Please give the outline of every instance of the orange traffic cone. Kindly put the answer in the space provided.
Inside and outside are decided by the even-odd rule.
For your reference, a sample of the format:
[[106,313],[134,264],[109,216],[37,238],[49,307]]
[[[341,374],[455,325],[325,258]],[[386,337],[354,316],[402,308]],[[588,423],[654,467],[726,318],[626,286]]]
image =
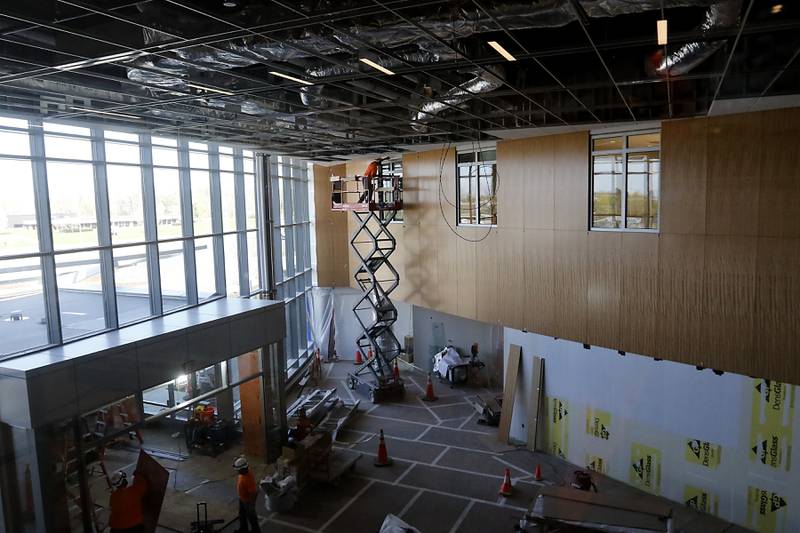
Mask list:
[[398,363],[396,358],[395,361],[393,372],[393,377],[395,381],[399,381],[400,379],[400,373]]
[[542,480],[541,466],[537,463],[534,475],[535,480],[540,481]]
[[433,390],[433,385],[432,380],[431,373],[428,373],[428,377],[425,397],[422,398],[423,401],[435,401],[439,398],[435,396]]
[[363,360],[361,351],[358,348],[355,353],[355,359],[354,363],[355,365],[359,365],[363,364]]
[[379,444],[377,457],[374,463],[375,466],[380,467],[390,466],[392,464],[392,460],[388,456],[387,450],[384,437],[384,433],[382,429],[380,429],[379,440]]
[[512,488],[510,476],[510,469],[506,467],[503,482],[498,493],[503,496],[510,496],[512,493]]

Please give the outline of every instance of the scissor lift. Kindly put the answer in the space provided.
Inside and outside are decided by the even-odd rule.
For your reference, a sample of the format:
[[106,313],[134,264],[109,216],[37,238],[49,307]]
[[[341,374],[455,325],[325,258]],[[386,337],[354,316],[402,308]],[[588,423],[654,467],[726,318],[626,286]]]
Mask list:
[[365,394],[375,403],[392,398],[402,397],[405,391],[403,380],[393,376],[393,362],[402,352],[402,347],[391,328],[397,319],[397,311],[389,296],[399,283],[399,274],[388,259],[396,247],[396,241],[389,230],[389,225],[399,210],[403,209],[401,177],[383,177],[380,165],[376,176],[331,177],[332,191],[332,211],[352,211],[360,224],[350,243],[360,262],[354,277],[363,294],[352,309],[363,331],[356,342],[366,360],[357,370],[348,374],[348,386]]

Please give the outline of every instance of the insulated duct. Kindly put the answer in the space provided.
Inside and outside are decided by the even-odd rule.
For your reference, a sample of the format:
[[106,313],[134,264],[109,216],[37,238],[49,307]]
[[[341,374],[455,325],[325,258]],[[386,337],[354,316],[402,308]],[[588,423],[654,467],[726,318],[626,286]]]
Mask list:
[[411,127],[416,131],[420,133],[427,133],[429,128],[425,125],[419,123],[429,120],[450,106],[457,106],[467,101],[477,95],[493,91],[503,85],[503,81],[496,76],[483,72],[473,78],[445,92],[442,97],[434,101],[426,102],[420,109],[412,115],[412,120]]
[[[655,52],[651,58],[651,67],[653,74],[661,77],[678,76],[688,73],[712,55],[727,42],[723,40],[711,41],[705,40],[686,43],[676,50],[668,53],[665,57],[662,49]],[[733,27],[737,22],[741,8],[742,0],[730,0],[719,2],[712,5],[707,9],[704,20],[698,29],[702,32],[703,36],[707,35],[709,31]]]
[[[231,80],[223,75],[215,82],[215,72],[258,65],[286,62],[306,70],[307,76],[320,79],[358,72],[359,66],[355,57],[366,44],[401,59],[379,54],[375,60],[390,69],[406,64],[428,64],[457,58],[459,54],[417,29],[417,24],[439,39],[460,47],[459,40],[487,32],[496,32],[498,22],[510,30],[565,26],[577,19],[571,3],[564,0],[486,0],[484,4],[489,14],[468,3],[449,3],[430,7],[422,15],[408,15],[408,22],[388,12],[381,14],[295,30],[268,37],[252,35],[210,45],[194,46],[169,52],[167,57],[148,56],[131,61],[128,78],[148,85],[154,90],[187,90],[187,82],[202,71],[204,80],[220,88],[230,88]],[[706,30],[734,23],[742,0],[577,0],[588,17],[614,17],[631,13],[690,6],[710,7],[702,27]],[[159,2],[139,4],[143,17],[154,29],[144,29],[143,38],[146,45],[162,43],[173,35],[194,33],[209,22],[203,16]],[[503,81],[490,74],[475,72],[473,78],[439,95],[437,101],[427,102],[413,116],[415,130],[427,129],[417,121],[427,121],[452,105],[461,105],[475,95],[488,93],[501,86]],[[721,46],[720,42],[690,43],[663,60],[658,72],[682,73],[691,69]],[[324,96],[333,88],[316,85],[300,89],[302,104],[323,108],[331,104]],[[275,14],[263,6],[249,5],[242,14],[252,24],[272,18]],[[253,97],[237,102],[245,113],[269,117],[275,111],[257,101],[247,103]],[[353,0],[323,3],[343,11],[361,4]],[[389,98],[385,87],[380,93],[373,86],[369,92]],[[337,57],[335,61],[326,61],[319,56]],[[325,127],[324,122],[315,117],[316,124]]]

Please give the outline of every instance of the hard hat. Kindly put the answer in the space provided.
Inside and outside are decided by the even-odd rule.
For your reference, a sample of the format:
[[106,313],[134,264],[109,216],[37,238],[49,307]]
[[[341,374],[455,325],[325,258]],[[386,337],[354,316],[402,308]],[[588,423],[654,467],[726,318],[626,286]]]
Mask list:
[[247,461],[246,457],[242,455],[237,458],[233,463],[233,467],[238,470],[244,469],[249,467],[248,461]]
[[112,486],[116,488],[120,488],[125,484],[127,480],[127,476],[125,472],[121,471],[117,471],[112,475],[111,482]]

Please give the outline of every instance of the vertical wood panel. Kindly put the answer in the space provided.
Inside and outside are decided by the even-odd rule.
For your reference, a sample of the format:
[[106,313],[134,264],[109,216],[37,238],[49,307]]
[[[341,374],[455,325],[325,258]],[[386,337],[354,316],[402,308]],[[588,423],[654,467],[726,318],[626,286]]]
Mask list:
[[701,347],[706,337],[701,326],[705,296],[704,275],[704,257],[705,237],[700,235],[662,235],[659,244],[659,278],[657,332],[657,343],[661,353],[670,353],[675,360],[696,365],[700,364]]
[[800,108],[771,111],[764,113],[764,134],[760,174],[758,232],[762,236],[772,236],[800,238],[800,217],[797,210],[800,205],[800,136],[797,131],[800,126]]
[[525,289],[525,259],[523,243],[523,229],[500,229],[497,234],[498,284],[499,311],[498,315],[500,324],[518,329],[525,328],[524,313]]
[[500,296],[498,292],[500,271],[498,263],[498,233],[494,227],[489,231],[483,228],[475,229],[477,236],[476,240],[481,239],[473,245],[476,251],[477,279],[476,286],[477,320],[489,323],[497,323],[499,318]]
[[458,315],[458,295],[459,291],[458,276],[458,247],[455,235],[446,227],[440,226],[436,228],[438,234],[436,240],[438,248],[437,253],[437,273],[440,302],[440,310],[454,315]]
[[621,340],[625,350],[647,355],[659,353],[655,340],[658,286],[658,236],[650,234],[628,233],[622,235],[622,297],[620,310],[621,318]]
[[404,176],[403,183],[404,220],[407,225],[415,225],[419,224],[421,213],[418,188],[419,162],[419,153],[407,153],[402,155],[403,172]]
[[621,267],[622,234],[617,232],[588,232],[588,266],[587,309],[587,330],[586,335],[587,343],[611,348],[619,346],[619,334],[622,266]]
[[420,240],[419,253],[417,260],[420,267],[420,297],[421,305],[434,309],[438,309],[441,302],[439,292],[437,266],[437,257],[439,252],[439,248],[437,240],[437,228],[433,226],[427,226],[423,223],[419,228],[419,236]]
[[554,229],[554,213],[555,199],[554,195],[555,155],[555,138],[551,136],[544,136],[530,139],[526,141],[524,159],[524,182],[523,186],[524,208],[524,227],[535,229]]
[[709,235],[756,235],[758,228],[758,206],[759,174],[762,134],[760,113],[722,116],[708,119],[708,158],[706,208],[706,230]]
[[525,299],[523,303],[523,318],[525,327],[530,331],[548,335],[555,335],[554,316],[555,301],[554,292],[555,279],[554,270],[554,230],[547,230],[525,229],[524,234],[524,243]]
[[758,248],[754,329],[753,366],[757,365],[762,371],[758,376],[777,377],[787,380],[786,376],[800,376],[800,294],[800,247],[796,239],[774,238],[758,238]]
[[503,206],[502,212],[498,211],[498,226],[505,228],[522,228],[524,215],[524,197],[521,193],[524,189],[524,183],[527,178],[525,155],[527,142],[523,140],[497,142],[497,204]]
[[315,193],[315,217],[317,269],[319,286],[328,287],[349,286],[349,243],[347,239],[347,219],[348,213],[331,211],[330,176],[346,174],[346,164],[329,166],[315,165],[313,169]]
[[706,179],[707,157],[707,121],[688,119],[667,122],[663,123],[661,138],[661,233],[704,234],[706,229]]
[[586,230],[588,226],[589,139],[588,132],[582,132],[571,134],[554,136],[554,216],[555,228],[561,230]]
[[702,324],[706,340],[701,347],[702,365],[708,367],[738,369],[753,368],[751,357],[753,346],[753,338],[755,299],[756,238],[743,236],[706,236],[704,259],[704,279],[706,294]]
[[554,231],[554,238],[554,332],[554,336],[567,339],[579,341],[586,338],[586,303],[588,283],[587,254],[587,231]]
[[420,256],[422,252],[420,234],[420,226],[416,225],[406,225],[404,232],[404,239],[402,244],[406,258],[405,279],[408,289],[406,291],[406,302],[418,305],[424,305],[421,294],[425,285],[425,277],[427,274],[424,270]]
[[[457,242],[458,264],[458,284],[459,288],[458,297],[458,315],[468,318],[477,319],[477,305],[476,296],[477,276],[476,247],[474,243],[459,239]],[[474,241],[477,230],[470,228],[461,228],[460,233],[465,237]]]

